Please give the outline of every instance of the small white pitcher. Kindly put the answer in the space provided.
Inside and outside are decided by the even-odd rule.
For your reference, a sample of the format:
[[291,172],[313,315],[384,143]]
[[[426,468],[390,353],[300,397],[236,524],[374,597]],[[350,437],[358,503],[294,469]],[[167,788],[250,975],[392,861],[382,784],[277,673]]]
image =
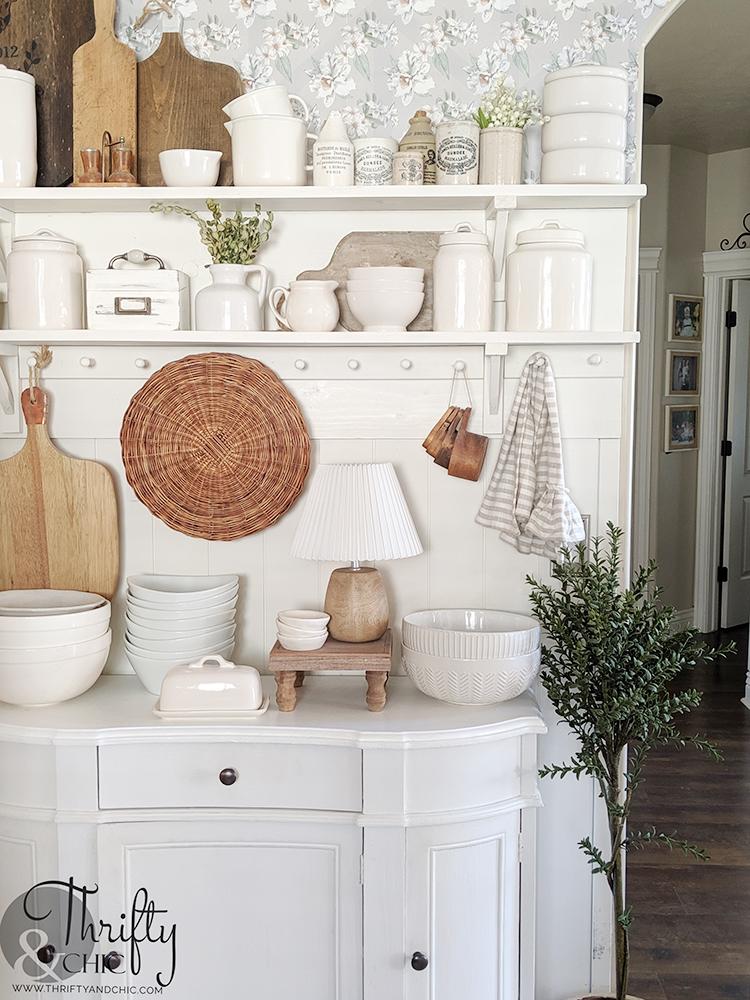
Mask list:
[[278,286],[271,289],[268,299],[270,308],[281,329],[297,332],[329,332],[334,330],[339,320],[339,307],[335,292],[339,283],[331,280],[297,280],[290,282],[290,287]]
[[[268,270],[263,265],[223,264],[213,264],[208,267],[213,283],[197,293],[195,301],[195,329],[206,331],[260,331],[264,328],[263,311],[269,280]],[[260,274],[260,284],[257,291],[247,284],[247,276],[254,273]]]

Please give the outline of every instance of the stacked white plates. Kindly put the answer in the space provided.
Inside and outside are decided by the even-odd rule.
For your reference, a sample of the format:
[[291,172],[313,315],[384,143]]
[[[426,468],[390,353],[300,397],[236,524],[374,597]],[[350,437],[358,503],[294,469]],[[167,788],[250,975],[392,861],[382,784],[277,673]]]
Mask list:
[[349,307],[353,315],[363,325],[365,332],[405,332],[406,328],[418,315],[424,302],[424,268],[391,266],[387,267],[350,267],[347,273],[346,294]]
[[289,610],[278,613],[276,623],[278,641],[283,648],[293,651],[311,651],[322,647],[328,637],[328,624],[331,616],[323,612],[304,610]]
[[417,612],[404,617],[402,629],[402,657],[406,672],[420,690],[432,697],[455,704],[470,705],[497,703],[515,698],[528,688],[537,675],[541,658],[541,630],[539,624],[530,616],[490,610],[459,609]]
[[48,590],[15,590],[0,592],[0,700],[29,707],[53,704],[75,698],[93,685],[103,670],[111,644],[110,618],[111,604],[99,595],[74,591]]
[[153,694],[159,694],[163,678],[172,667],[191,662],[209,654],[218,654],[229,659],[234,649],[236,608],[239,586],[237,576],[185,576],[139,575],[128,577],[125,645],[127,657],[144,687]]

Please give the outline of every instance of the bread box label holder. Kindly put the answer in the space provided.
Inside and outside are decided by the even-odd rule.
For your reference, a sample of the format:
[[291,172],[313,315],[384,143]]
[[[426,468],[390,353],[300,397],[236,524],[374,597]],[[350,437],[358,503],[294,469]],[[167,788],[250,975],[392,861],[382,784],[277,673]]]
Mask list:
[[[162,259],[144,251],[135,249],[111,258],[107,269],[95,269],[88,271],[86,276],[87,296],[87,320],[89,329],[173,330],[190,329],[190,304],[188,276],[182,271],[166,268]],[[118,268],[114,267],[119,260],[133,266]],[[159,265],[156,269],[149,266],[153,261]]]

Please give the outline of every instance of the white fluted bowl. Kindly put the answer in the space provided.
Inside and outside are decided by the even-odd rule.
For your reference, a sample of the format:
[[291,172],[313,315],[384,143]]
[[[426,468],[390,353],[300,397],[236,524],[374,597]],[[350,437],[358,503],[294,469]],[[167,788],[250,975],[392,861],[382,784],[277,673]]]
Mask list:
[[488,705],[510,700],[522,694],[533,682],[538,672],[541,660],[541,649],[522,656],[491,659],[467,659],[436,656],[415,651],[404,645],[402,649],[402,661],[407,674],[418,688],[427,695],[436,699],[458,705]]
[[464,659],[495,659],[519,656],[531,653],[539,647],[541,639],[541,628],[532,616],[495,610],[469,609],[443,609],[415,612],[404,617],[402,625],[402,635],[405,646],[416,651],[437,656]]

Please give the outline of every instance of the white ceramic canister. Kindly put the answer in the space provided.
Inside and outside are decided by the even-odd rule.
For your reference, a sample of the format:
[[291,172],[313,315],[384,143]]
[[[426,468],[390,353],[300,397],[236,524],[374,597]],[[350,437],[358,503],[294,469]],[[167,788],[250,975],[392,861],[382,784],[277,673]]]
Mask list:
[[438,184],[478,184],[479,166],[479,144],[480,128],[474,121],[468,120],[442,122],[436,128],[436,167]]
[[398,151],[393,158],[393,184],[404,186],[421,186],[424,182],[424,168],[425,162],[423,154],[419,151]]
[[281,329],[297,332],[329,332],[334,330],[339,320],[339,307],[335,292],[338,285],[338,281],[316,280],[298,280],[290,282],[290,287],[278,286],[271,289],[268,298],[269,306]]
[[480,139],[479,184],[512,185],[521,184],[523,167],[523,152],[524,130],[519,128],[490,127],[481,130]]
[[0,107],[2,111],[2,126],[0,130],[0,187],[32,187],[36,184],[37,168],[37,132],[35,82],[34,77],[27,73],[10,69],[0,64]]
[[[195,329],[206,331],[260,331],[264,329],[263,314],[269,275],[267,269],[261,265],[225,264],[214,264],[209,266],[212,283],[198,292],[195,301]],[[254,273],[260,274],[260,286],[257,292],[246,283],[248,276]]]
[[592,64],[583,64],[549,73],[545,79],[543,103],[545,116],[574,114],[579,112],[616,114],[625,117],[628,107],[628,81],[626,71],[617,67],[611,67]]
[[226,122],[225,127],[231,135],[234,184],[238,186],[302,186],[306,184],[307,172],[312,170],[312,166],[307,166],[307,140],[317,138],[308,132],[305,122],[295,117],[263,115],[251,115]]
[[333,110],[324,124],[313,147],[313,185],[318,186],[327,186],[331,187],[350,186],[354,184],[354,146],[349,137],[341,113]]
[[448,332],[459,331],[486,332],[492,330],[492,320],[494,289],[494,263],[486,234],[474,228],[468,223],[460,223],[452,230],[441,235],[438,250],[433,263],[433,324],[435,330]]
[[594,148],[610,149],[624,153],[627,141],[627,121],[625,117],[617,114],[584,113],[553,116],[542,127],[542,148],[544,153],[563,149]]
[[42,330],[79,329],[83,328],[84,274],[83,262],[78,254],[75,242],[48,229],[43,229],[29,235],[16,237],[13,241],[7,263],[9,326],[14,329]]
[[507,256],[506,266],[507,326],[511,331],[534,332],[551,331],[562,332],[591,330],[593,271],[593,257],[585,249],[584,235],[579,231],[561,228],[558,223],[549,221],[537,229],[522,231],[517,237],[515,250]]
[[393,164],[393,156],[398,149],[398,144],[396,140],[388,137],[367,137],[354,140],[355,170],[355,185],[388,185],[392,184]]
[[626,158],[624,153],[614,149],[587,147],[555,150],[543,154],[542,165],[542,184],[624,184],[626,180]]

